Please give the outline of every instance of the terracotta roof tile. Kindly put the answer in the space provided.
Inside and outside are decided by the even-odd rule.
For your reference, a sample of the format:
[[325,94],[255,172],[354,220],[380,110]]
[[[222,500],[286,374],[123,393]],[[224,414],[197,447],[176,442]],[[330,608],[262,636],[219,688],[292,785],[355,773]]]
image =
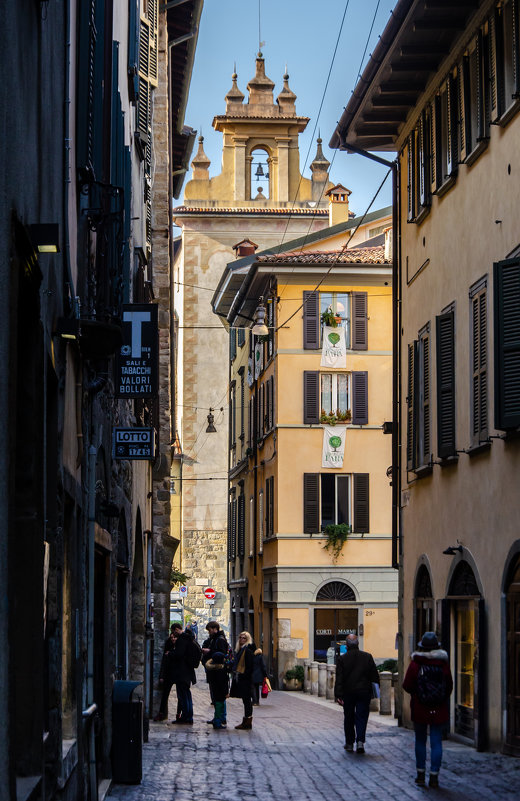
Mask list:
[[278,263],[283,264],[287,263],[304,264],[349,264],[353,263],[368,264],[378,264],[387,265],[391,263],[390,260],[385,258],[384,250],[384,246],[375,246],[377,247],[355,248],[345,250],[323,251],[297,252],[289,252],[281,254],[267,254],[258,256],[257,261],[260,263]]

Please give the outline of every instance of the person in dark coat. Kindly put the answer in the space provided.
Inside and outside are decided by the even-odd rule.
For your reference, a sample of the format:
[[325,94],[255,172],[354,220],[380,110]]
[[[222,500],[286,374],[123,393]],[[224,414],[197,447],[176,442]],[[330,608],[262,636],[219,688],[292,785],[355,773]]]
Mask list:
[[190,665],[188,659],[188,645],[193,638],[192,632],[182,631],[182,626],[179,624],[174,624],[177,637],[174,650],[169,656],[171,671],[176,686],[177,696],[180,706],[180,715],[171,723],[184,724],[193,724],[193,702],[190,688],[192,684],[196,684],[196,678],[195,671]]
[[[168,701],[170,692],[173,685],[175,683],[172,666],[169,658],[175,647],[177,639],[177,633],[172,624],[169,638],[165,641],[159,676],[159,684],[162,692],[159,710],[154,719],[155,723],[165,720],[168,715]],[[178,707],[178,717],[180,714],[180,710]]]
[[256,648],[253,653],[253,664],[252,681],[253,693],[252,697],[253,705],[259,705],[260,693],[260,689],[265,677],[267,677],[267,672],[261,648]]
[[242,722],[235,727],[235,729],[248,730],[252,729],[253,710],[252,707],[252,681],[254,654],[250,647],[252,643],[251,635],[244,631],[240,633],[235,649],[235,655],[233,665],[233,675],[237,685],[238,696],[242,699],[244,707],[244,716]]
[[[453,682],[447,652],[442,649],[434,632],[426,632],[418,644],[419,651],[413,653],[403,683],[403,689],[411,695],[411,715],[415,730],[415,750],[417,773],[415,781],[418,785],[425,785],[427,731],[430,726],[431,764],[429,782],[430,787],[438,787],[438,777],[442,760],[442,737],[450,716],[449,698],[453,689]],[[425,703],[424,690],[421,690],[419,677],[423,666],[433,666],[437,668],[435,681],[439,684],[444,696],[440,701]]]
[[229,690],[229,685],[228,672],[224,664],[225,654],[217,651],[206,662],[207,679],[214,699],[214,718],[210,721],[215,729],[227,728],[227,719],[226,700]]
[[[217,652],[227,654],[229,647],[226,638],[217,621],[209,621],[205,628],[208,632],[208,637],[202,644],[202,663],[205,667],[207,661]],[[209,685],[211,702],[214,706],[214,701],[211,684],[206,673],[206,677]],[[206,722],[212,723],[213,719]]]
[[358,754],[365,754],[365,738],[373,683],[379,684],[379,675],[373,658],[370,653],[359,650],[359,642],[356,635],[350,634],[347,638],[347,652],[339,657],[336,667],[336,679],[334,691],[335,701],[343,706],[344,714],[345,750],[351,753],[354,749],[354,740],[357,744],[356,749]]

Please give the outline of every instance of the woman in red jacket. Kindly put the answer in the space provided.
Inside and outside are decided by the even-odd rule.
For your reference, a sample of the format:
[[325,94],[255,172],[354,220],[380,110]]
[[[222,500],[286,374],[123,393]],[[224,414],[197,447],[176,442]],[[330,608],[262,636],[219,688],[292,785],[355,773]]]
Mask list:
[[453,689],[453,681],[449,665],[448,654],[442,649],[434,632],[426,632],[418,644],[419,651],[413,653],[403,684],[403,689],[411,695],[411,715],[415,730],[415,748],[417,775],[415,782],[419,785],[425,785],[426,750],[427,730],[430,726],[431,765],[429,783],[429,787],[438,787],[438,776],[442,759],[442,736],[450,717],[449,697]]

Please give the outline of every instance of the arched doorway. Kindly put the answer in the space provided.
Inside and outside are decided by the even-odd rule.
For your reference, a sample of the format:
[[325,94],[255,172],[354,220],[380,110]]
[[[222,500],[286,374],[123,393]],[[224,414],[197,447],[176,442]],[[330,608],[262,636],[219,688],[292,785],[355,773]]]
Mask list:
[[[451,661],[454,680],[454,730],[456,734],[480,748],[485,748],[485,695],[484,672],[485,660],[480,658],[481,651],[484,647],[485,625],[484,604],[473,569],[467,561],[463,559],[455,566],[449,585],[448,598],[451,613],[450,618],[452,630],[449,639],[451,650]],[[443,640],[443,645],[447,647],[447,642]]]
[[320,605],[314,609],[314,640],[313,659],[318,662],[333,661],[338,654],[346,651],[346,636],[351,633],[358,634],[358,607],[349,606],[343,606],[343,604],[351,604],[356,601],[354,590],[344,581],[330,581],[319,589],[316,596],[316,603]]
[[506,752],[516,756],[520,756],[520,554],[511,567],[509,584],[506,591],[506,667],[507,671],[506,684],[506,710],[507,714],[506,735]]
[[434,608],[433,596],[430,573],[426,565],[421,564],[417,573],[415,585],[415,627],[414,632],[415,636],[414,641],[416,643],[426,631],[432,631],[434,624],[433,612]]

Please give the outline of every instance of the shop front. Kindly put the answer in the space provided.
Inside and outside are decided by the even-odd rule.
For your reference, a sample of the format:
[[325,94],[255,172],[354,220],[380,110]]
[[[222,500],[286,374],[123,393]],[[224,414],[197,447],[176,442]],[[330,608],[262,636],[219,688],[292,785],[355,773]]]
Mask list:
[[312,654],[312,660],[320,662],[334,662],[338,655],[346,651],[346,637],[350,634],[359,634],[359,608],[351,606],[356,597],[351,588],[342,582],[328,582],[318,593],[316,599],[317,604],[328,604],[321,607],[317,606],[314,610],[313,625],[314,644]]

